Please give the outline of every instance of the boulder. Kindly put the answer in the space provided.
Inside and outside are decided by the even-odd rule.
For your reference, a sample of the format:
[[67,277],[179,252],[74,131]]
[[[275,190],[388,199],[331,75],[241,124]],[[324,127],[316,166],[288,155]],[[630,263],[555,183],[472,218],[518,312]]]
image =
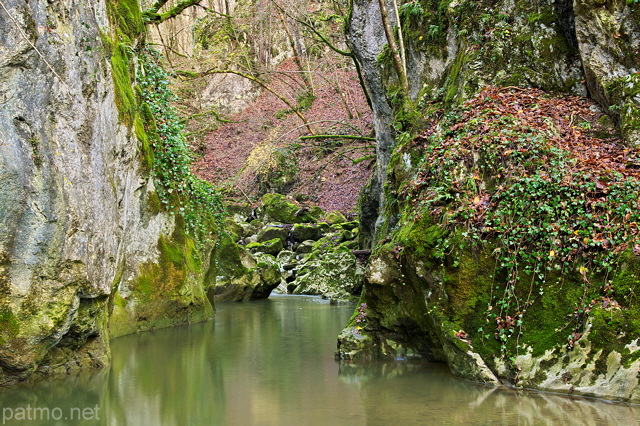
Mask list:
[[275,239],[279,239],[283,244],[287,239],[289,235],[289,231],[286,227],[282,225],[272,224],[267,224],[258,232],[257,237],[257,241],[261,243],[264,242]]
[[346,251],[315,253],[308,257],[298,270],[297,277],[291,285],[295,287],[294,294],[309,294],[322,295],[331,299],[346,299],[354,302],[361,289],[363,281],[364,269],[360,266],[351,252]]
[[316,222],[322,214],[322,210],[315,206],[306,206],[295,203],[293,200],[288,201],[283,194],[265,194],[262,198],[262,202],[261,206],[257,211],[261,219],[265,221],[274,221],[288,224],[299,223],[309,223]]
[[322,235],[322,231],[320,227],[316,224],[294,224],[291,234],[296,241],[314,240],[318,240]]
[[308,240],[302,242],[296,246],[295,251],[296,254],[307,254],[312,252],[314,248],[315,242],[312,240]]
[[[207,294],[210,300],[217,302],[222,301],[240,301],[267,298],[272,290],[280,284],[281,278],[280,270],[274,257],[263,253],[252,254],[248,249],[234,242],[227,236],[223,236],[214,255],[215,261],[215,284],[208,288]],[[273,242],[280,242],[276,238]]]
[[257,242],[249,243],[246,247],[253,253],[263,253],[268,254],[273,256],[277,256],[279,252],[283,250],[283,246],[282,242],[279,238],[275,238],[270,240],[262,242]]

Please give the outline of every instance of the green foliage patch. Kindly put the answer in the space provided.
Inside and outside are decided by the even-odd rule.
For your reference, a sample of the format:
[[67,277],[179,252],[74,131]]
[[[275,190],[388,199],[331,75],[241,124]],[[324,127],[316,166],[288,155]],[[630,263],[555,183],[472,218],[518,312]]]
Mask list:
[[[404,255],[414,260],[440,259],[445,291],[449,298],[445,305],[447,316],[471,335],[477,350],[500,354],[508,360],[528,345],[537,355],[562,343],[572,347],[582,334],[588,317],[599,327],[596,341],[626,343],[637,333],[637,295],[639,290],[640,222],[640,175],[634,165],[640,151],[622,146],[616,139],[600,140],[591,136],[592,128],[576,121],[571,110],[595,125],[598,117],[589,113],[588,104],[576,97],[552,98],[537,90],[487,88],[475,98],[453,112],[413,141],[412,149],[424,152],[424,158],[416,179],[397,194],[400,211],[405,212],[401,226],[393,235],[396,256]],[[601,310],[608,312],[615,327],[604,327]],[[478,270],[478,262],[482,262],[482,272]]]
[[5,344],[5,343],[13,338],[18,334],[20,330],[19,323],[17,318],[11,311],[7,309],[3,309],[0,313],[0,346]]
[[142,116],[150,144],[153,149],[153,171],[157,186],[157,194],[162,204],[169,212],[183,216],[187,233],[195,237],[200,243],[211,242],[213,234],[223,219],[223,209],[220,195],[212,185],[196,177],[191,171],[191,153],[182,133],[183,127],[171,102],[175,99],[169,88],[168,75],[161,65],[159,52],[147,47],[140,53],[140,67],[137,78],[142,104]]

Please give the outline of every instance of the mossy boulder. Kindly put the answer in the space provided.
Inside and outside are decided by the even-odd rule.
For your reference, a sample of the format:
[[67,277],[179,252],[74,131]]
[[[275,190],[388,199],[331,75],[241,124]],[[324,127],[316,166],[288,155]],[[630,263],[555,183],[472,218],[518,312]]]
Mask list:
[[273,255],[261,253],[256,253],[254,257],[257,263],[256,266],[256,271],[260,277],[260,282],[254,289],[249,300],[264,299],[268,298],[272,291],[281,284],[282,278],[279,263]]
[[256,174],[256,178],[258,185],[258,194],[275,193],[283,194],[288,192],[299,179],[299,173],[297,157],[287,150],[279,149],[272,152],[268,166],[259,168]]
[[[404,155],[394,155],[390,164],[384,221],[396,224],[382,229],[365,274],[364,301],[367,305],[367,326],[358,332],[369,337],[356,339],[351,323],[342,336],[339,355],[346,358],[379,357],[390,359],[410,353],[432,361],[446,362],[455,374],[477,381],[640,402],[640,382],[634,377],[640,364],[640,304],[635,296],[640,284],[640,242],[635,231],[626,231],[631,223],[639,223],[636,206],[640,187],[638,175],[621,164],[616,174],[581,164],[581,154],[559,134],[558,128],[581,134],[569,117],[580,107],[584,117],[599,110],[585,99],[553,98],[548,94],[527,89],[487,88],[462,108],[455,108],[449,118],[400,148],[411,158],[422,157],[408,182],[396,180]],[[612,142],[613,158],[630,151],[623,144]],[[591,208],[590,191],[601,188],[597,209]],[[506,112],[520,101],[522,95],[530,104]],[[579,141],[593,141],[590,132]],[[527,119],[535,119],[535,125],[524,124]],[[605,239],[600,229],[608,229]]]
[[284,243],[287,239],[289,235],[289,230],[285,226],[281,225],[271,224],[267,224],[258,232],[257,237],[257,242],[261,243],[266,242],[270,240],[277,239]]
[[[215,302],[224,301],[243,301],[264,298],[268,297],[272,289],[278,286],[280,282],[280,271],[274,257],[264,252],[251,253],[249,249],[232,241],[229,237],[223,235],[214,256],[215,262],[215,267],[212,274],[215,274],[214,283],[208,290],[208,297]],[[282,250],[280,239],[274,239],[269,243],[279,245]],[[263,244],[256,243],[259,247],[269,251]]]
[[307,240],[298,244],[295,249],[295,253],[298,254],[307,254],[311,253],[314,249],[315,243],[315,241],[311,240]]
[[228,204],[226,207],[226,212],[229,217],[233,220],[238,223],[246,222],[251,216],[253,212],[253,208],[250,204],[246,203],[240,204],[235,203],[233,204]]
[[322,210],[316,206],[310,207],[303,206],[287,200],[283,194],[265,194],[260,201],[262,201],[259,213],[264,220],[269,221],[274,221],[287,224],[302,223],[309,223],[316,222],[322,214]]
[[239,224],[230,218],[225,221],[224,228],[225,232],[229,234],[232,240],[237,241],[242,238],[248,236],[244,227]]
[[341,244],[348,241],[355,239],[356,235],[350,231],[343,230],[339,225],[336,227],[332,227],[331,231],[327,233],[321,238],[317,240],[314,244],[314,250],[325,251],[337,248]]
[[307,294],[322,295],[331,299],[343,299],[354,301],[360,293],[364,271],[357,262],[354,255],[347,251],[315,253],[310,256],[298,270],[298,274],[294,283],[296,287],[293,294]]
[[286,267],[288,266],[286,265],[292,265],[296,263],[297,261],[295,252],[288,250],[281,250],[277,255],[277,261],[282,265],[284,269],[291,269]]
[[253,253],[263,253],[275,256],[277,256],[279,252],[283,250],[282,240],[278,238],[274,238],[263,242],[256,242],[250,243],[245,247]]
[[344,222],[340,224],[342,228],[343,229],[348,231],[357,232],[357,230],[359,227],[359,222],[357,221],[350,221],[348,222]]
[[346,219],[345,215],[338,211],[330,211],[324,215],[323,219],[327,222],[331,224],[339,224],[347,222],[347,217]]
[[314,224],[295,224],[292,229],[291,233],[293,237],[296,241],[317,240],[322,237],[322,230],[318,225]]

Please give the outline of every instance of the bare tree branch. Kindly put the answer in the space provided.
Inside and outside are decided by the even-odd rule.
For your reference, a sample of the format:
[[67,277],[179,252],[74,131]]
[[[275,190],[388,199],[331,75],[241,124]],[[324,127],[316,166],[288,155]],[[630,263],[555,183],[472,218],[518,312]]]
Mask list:
[[[353,60],[359,80],[361,86],[368,104],[371,109],[372,107],[372,103],[361,69],[360,65],[354,53],[350,51],[343,50],[337,47],[321,33],[310,23],[302,19],[297,18],[293,16],[279,4],[274,1],[273,2],[280,11],[310,30],[319,38],[321,42],[328,46],[332,50],[340,55],[348,57]],[[325,19],[329,20],[339,16],[333,15]]]
[[176,74],[186,77],[202,77],[213,74],[234,74],[242,77],[256,83],[274,95],[288,106],[292,112],[294,112],[304,123],[311,135],[316,135],[310,124],[304,115],[300,112],[300,108],[297,106],[292,104],[288,99],[277,92],[259,79],[251,75],[239,71],[231,70],[222,70],[212,69],[202,72],[196,73],[185,71],[177,70]]

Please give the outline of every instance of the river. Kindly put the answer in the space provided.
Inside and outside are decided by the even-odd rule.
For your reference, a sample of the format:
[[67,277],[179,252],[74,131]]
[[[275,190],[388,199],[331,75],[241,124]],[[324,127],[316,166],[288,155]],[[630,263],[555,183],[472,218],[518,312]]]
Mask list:
[[540,424],[577,425],[640,425],[640,407],[591,399],[480,386],[452,376],[445,365],[407,362],[359,365],[340,364],[334,360],[337,335],[353,311],[353,306],[333,306],[318,298],[306,296],[273,296],[268,300],[237,304],[218,304],[215,320],[205,323],[122,337],[112,341],[112,366],[100,372],[0,390],[3,424],[42,425],[60,424],[115,425],[403,425],[423,424],[444,425],[536,425]]

